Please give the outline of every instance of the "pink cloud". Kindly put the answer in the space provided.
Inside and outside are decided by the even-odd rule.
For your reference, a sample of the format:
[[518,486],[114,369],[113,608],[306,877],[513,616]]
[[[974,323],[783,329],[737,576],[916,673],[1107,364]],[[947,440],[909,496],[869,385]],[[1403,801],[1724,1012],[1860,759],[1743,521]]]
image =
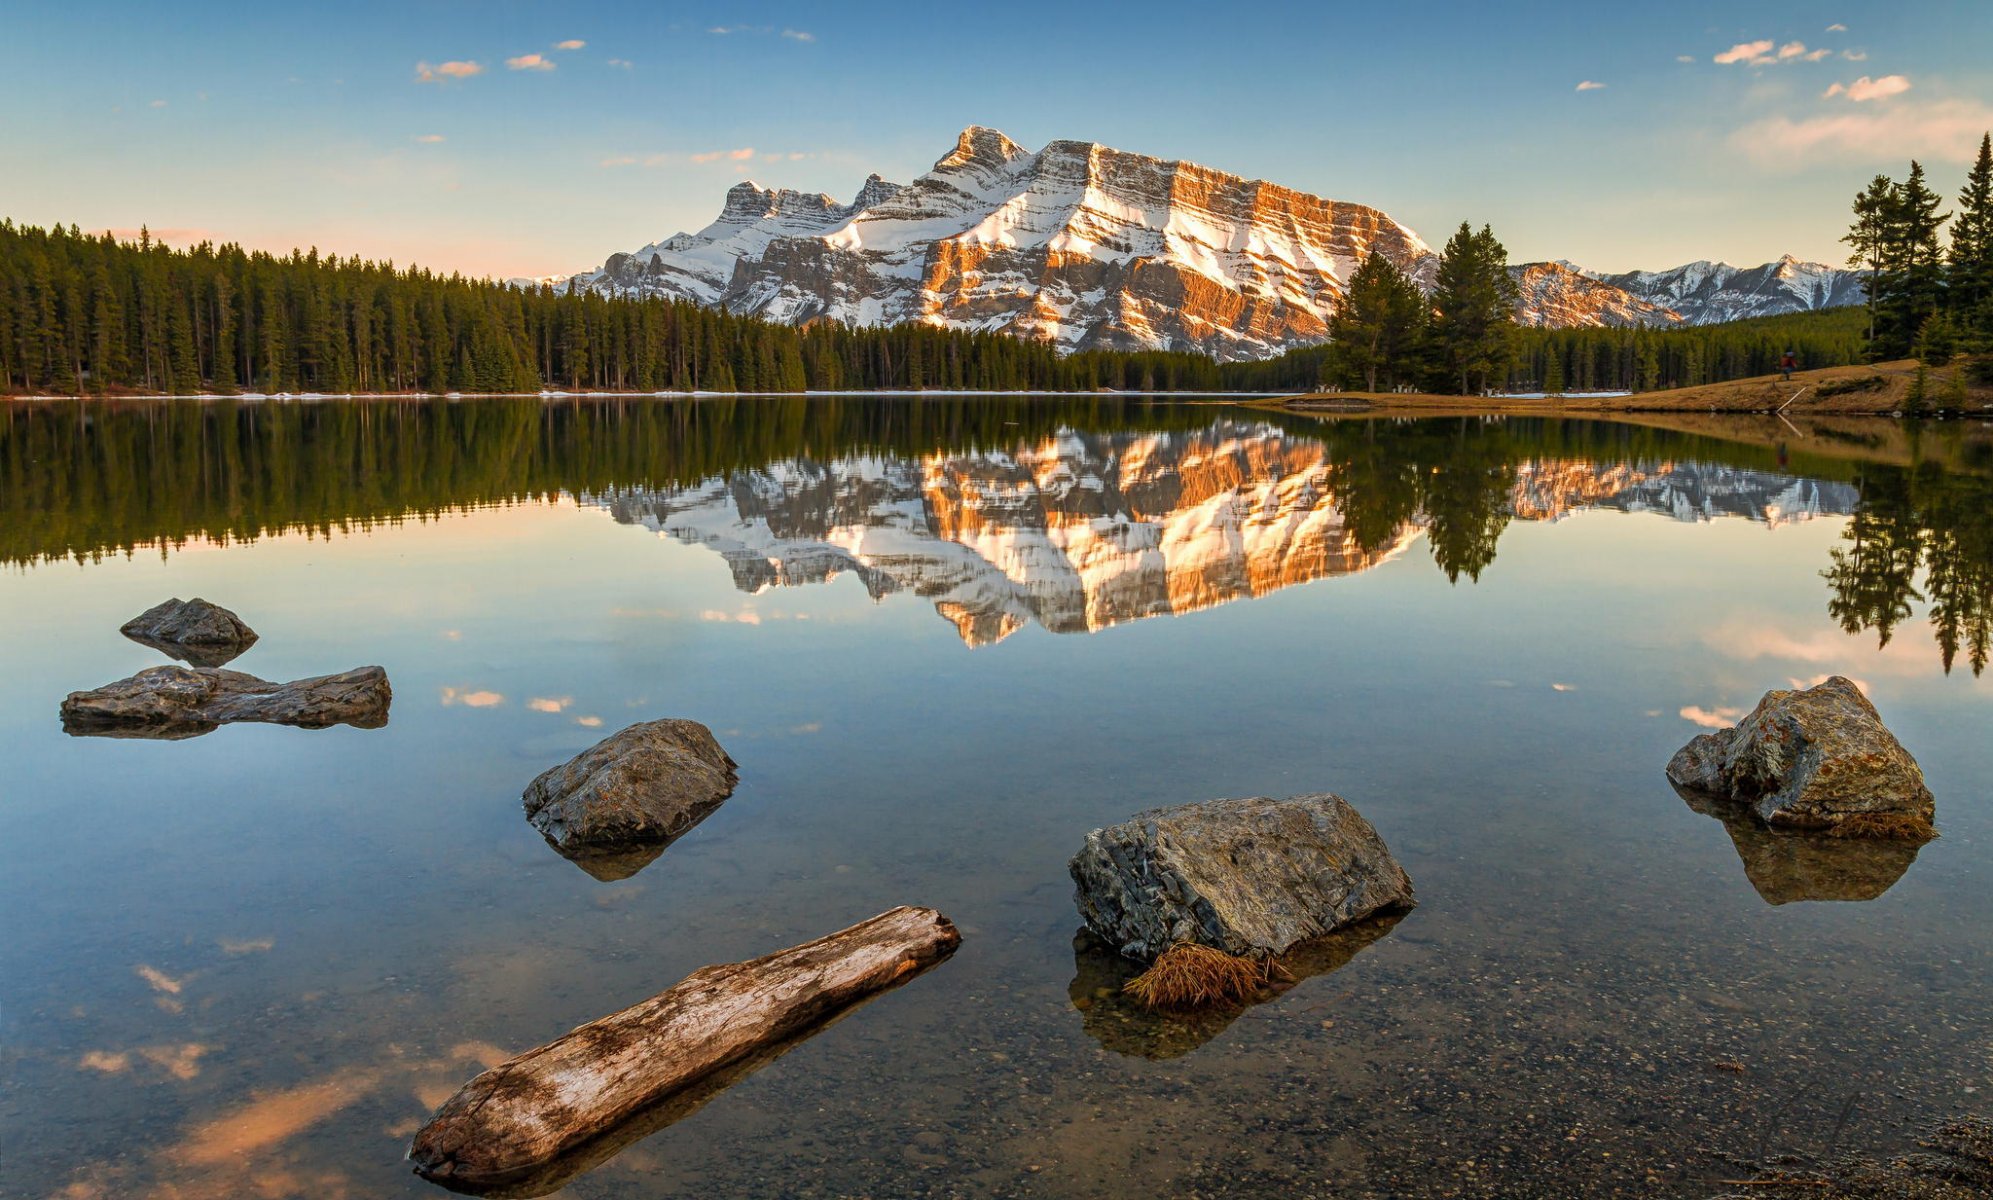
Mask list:
[[1729,49],[1714,56],[1714,63],[1728,65],[1734,64],[1759,65],[1776,61],[1772,54],[1776,44],[1770,39],[1735,44]]
[[1852,102],[1862,102],[1895,96],[1911,90],[1912,84],[1905,76],[1899,74],[1874,78],[1864,76],[1849,84],[1835,83],[1823,95],[1827,98],[1844,95]]
[[512,70],[550,71],[556,69],[556,65],[553,61],[538,53],[531,53],[506,59],[506,66]]
[[454,60],[432,65],[425,61],[417,63],[416,80],[421,83],[440,83],[468,78],[484,72],[484,67],[475,61]]
[[1715,729],[1729,728],[1737,723],[1745,714],[1745,710],[1732,706],[1720,706],[1710,709],[1705,709],[1699,706],[1685,706],[1679,710],[1679,717],[1701,727]]
[[1782,116],[1761,120],[1736,131],[1730,138],[1733,148],[1768,166],[1795,166],[1825,158],[1864,162],[1912,157],[1927,161],[1964,162],[1971,158],[1985,129],[1993,126],[1993,107],[1976,101],[1954,100],[1921,105],[1907,102],[1862,112],[1847,112],[1800,119]]

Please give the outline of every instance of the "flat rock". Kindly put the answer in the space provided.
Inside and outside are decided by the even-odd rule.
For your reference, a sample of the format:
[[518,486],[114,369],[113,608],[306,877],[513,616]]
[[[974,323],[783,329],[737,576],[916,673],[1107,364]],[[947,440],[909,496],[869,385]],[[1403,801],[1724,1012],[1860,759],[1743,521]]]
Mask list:
[[341,673],[277,683],[239,672],[216,668],[161,666],[93,690],[73,693],[64,700],[60,713],[72,732],[115,732],[128,729],[135,736],[146,736],[149,729],[164,737],[204,732],[230,722],[279,723],[315,729],[343,723],[371,729],[386,724],[392,696],[386,672],[379,666],[368,666]]
[[1412,883],[1368,821],[1339,796],[1323,793],[1278,800],[1265,797],[1215,800],[1144,812],[1123,823],[1088,833],[1085,846],[1069,863],[1080,912],[1089,929],[1125,956],[1147,961],[1177,942],[1195,942],[1241,956],[1277,955],[1385,909],[1414,905]]
[[1771,690],[1738,726],[1698,736],[1677,752],[1666,768],[1668,777],[1678,787],[1744,804],[1765,824],[1798,829],[1836,829],[1860,817],[1847,831],[1854,834],[1882,819],[1897,822],[1906,832],[1919,827],[1929,835],[1935,804],[1917,763],[1883,724],[1874,707],[1853,681],[1836,675],[1809,690]]
[[689,720],[665,719],[633,725],[606,738],[567,763],[544,772],[524,789],[524,808],[529,820],[556,849],[601,879],[621,878],[635,872],[719,807],[733,793],[737,780],[736,765],[704,725]]
[[200,598],[184,601],[176,597],[147,610],[120,627],[120,632],[131,639],[199,667],[220,667],[245,652],[259,636],[232,611]]
[[66,731],[74,735],[139,737],[168,739],[196,736],[231,722],[256,722],[320,728],[343,724],[372,729],[386,724],[392,696],[387,674],[380,666],[368,666],[337,674],[275,683],[233,670],[161,665],[97,689],[72,693],[63,701],[60,712]]

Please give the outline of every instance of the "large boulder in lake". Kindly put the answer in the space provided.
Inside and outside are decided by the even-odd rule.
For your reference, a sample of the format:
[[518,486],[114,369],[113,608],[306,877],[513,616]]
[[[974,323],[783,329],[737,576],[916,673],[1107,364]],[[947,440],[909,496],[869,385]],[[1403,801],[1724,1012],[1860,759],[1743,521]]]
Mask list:
[[176,597],[147,610],[119,627],[124,636],[198,667],[220,667],[239,656],[257,640],[258,636],[236,613],[198,597],[184,602]]
[[1412,883],[1368,821],[1339,796],[1323,793],[1278,800],[1265,797],[1215,800],[1144,812],[1123,823],[1093,831],[1069,866],[1086,926],[1125,956],[1147,961],[1178,943],[1195,943],[1241,957],[1277,955],[1378,912],[1414,904]]
[[377,665],[336,674],[277,683],[226,669],[160,666],[99,688],[70,694],[60,706],[64,729],[73,735],[174,739],[196,736],[231,722],[258,722],[317,728],[341,724],[373,729],[386,724],[392,697],[387,674]]
[[719,745],[707,727],[691,720],[665,719],[633,725],[606,738],[567,763],[544,772],[525,789],[524,804],[528,819],[557,850],[600,879],[620,878],[633,873],[710,814],[732,793],[737,781],[736,764]]
[[1746,805],[1765,824],[1786,828],[1827,830],[1842,836],[1932,837],[1934,802],[1918,765],[1887,728],[1858,685],[1837,675],[1810,689],[1769,691],[1747,717],[1735,727],[1698,736],[1680,750],[1667,765],[1667,776],[1677,787]]

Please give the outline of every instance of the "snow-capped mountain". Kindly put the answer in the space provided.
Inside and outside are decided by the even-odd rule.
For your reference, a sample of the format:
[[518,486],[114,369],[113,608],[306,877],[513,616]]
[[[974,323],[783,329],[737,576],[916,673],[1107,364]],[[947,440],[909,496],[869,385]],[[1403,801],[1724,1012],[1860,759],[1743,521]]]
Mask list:
[[[1222,420],[1194,432],[1091,434],[1067,430],[1002,451],[935,454],[917,459],[860,456],[827,461],[790,459],[675,490],[629,489],[580,497],[616,518],[719,553],[744,593],[815,583],[854,573],[875,599],[903,591],[928,599],[970,645],[992,644],[1032,622],[1054,632],[1087,632],[1146,617],[1192,612],[1313,580],[1365,571],[1401,553],[1424,531],[1424,517],[1409,521],[1383,546],[1362,547],[1334,498],[1338,470],[1321,444],[1265,423]],[[1736,468],[1693,463],[1538,460],[1517,467],[1506,509],[1520,520],[1554,520],[1585,507],[1661,513],[1686,522],[1733,516],[1774,524],[1852,510],[1858,498],[1852,487]]]
[[1406,271],[1428,277],[1435,257],[1419,238],[1377,209],[1322,198],[1186,163],[1129,154],[1085,141],[1056,141],[1032,153],[991,128],[971,127],[928,173],[902,187],[872,177],[851,203],[743,183],[730,190],[721,218],[697,234],[681,234],[612,259],[577,282],[616,293],[678,296],[794,324],[825,317],[855,324],[918,322],[963,329],[1004,331],[1072,348],[1191,348],[1226,359],[1257,357],[1326,337],[1326,322],[1356,265],[1372,252],[1384,253]]
[[[612,294],[674,297],[797,325],[824,318],[861,326],[918,322],[948,328],[1005,332],[1071,349],[1195,349],[1225,360],[1255,358],[1322,340],[1356,266],[1372,252],[1383,253],[1424,286],[1431,286],[1438,258],[1418,235],[1375,208],[1320,197],[1192,164],[1127,153],[1090,142],[1056,141],[1030,152],[992,128],[970,127],[928,173],[903,186],[871,175],[848,204],[826,195],[737,184],[712,225],[610,256],[601,269],[572,277],[575,285]],[[1851,273],[1788,259],[1747,270],[1703,262],[1671,271],[1602,275],[1559,262],[1518,267],[1524,323],[1561,326],[1695,323],[1860,302],[1860,279]]]
[[1671,308],[1646,300],[1622,287],[1604,281],[1562,262],[1527,264],[1510,268],[1519,288],[1518,319],[1521,324],[1559,328],[1594,326],[1628,327],[1675,325],[1684,319]]
[[1772,263],[1750,268],[1700,261],[1664,271],[1639,271],[1616,274],[1585,273],[1592,278],[1623,290],[1645,302],[1675,312],[1688,324],[1710,324],[1739,319],[1862,304],[1866,296],[1863,273],[1799,260],[1787,255]]

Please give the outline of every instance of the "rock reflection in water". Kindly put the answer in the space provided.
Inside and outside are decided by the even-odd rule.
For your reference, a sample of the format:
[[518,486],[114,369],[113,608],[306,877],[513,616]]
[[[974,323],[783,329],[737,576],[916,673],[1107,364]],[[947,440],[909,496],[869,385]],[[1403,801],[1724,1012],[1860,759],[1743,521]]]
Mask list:
[[1340,969],[1366,947],[1388,934],[1411,910],[1395,908],[1293,949],[1279,960],[1290,978],[1279,979],[1247,1004],[1185,1012],[1153,1011],[1122,992],[1125,984],[1143,971],[1144,965],[1125,957],[1083,927],[1074,936],[1075,975],[1068,988],[1069,1000],[1081,1014],[1083,1029],[1106,1049],[1133,1057],[1161,1060],[1185,1056],[1216,1037],[1253,1006],[1275,999],[1307,980]]
[[1728,831],[1749,883],[1767,903],[1775,906],[1800,901],[1867,901],[1881,896],[1909,871],[1925,841],[1920,839],[1839,838],[1820,833],[1774,830],[1755,818],[1746,807],[1677,788],[1678,793],[1694,811],[1720,820]]

